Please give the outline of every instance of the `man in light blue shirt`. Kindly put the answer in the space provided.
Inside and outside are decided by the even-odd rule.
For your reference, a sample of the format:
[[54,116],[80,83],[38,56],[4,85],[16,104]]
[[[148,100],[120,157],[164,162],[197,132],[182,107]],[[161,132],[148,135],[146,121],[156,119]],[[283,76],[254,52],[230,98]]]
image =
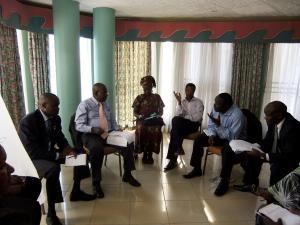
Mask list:
[[[116,122],[116,121],[107,102],[105,102],[108,95],[106,86],[101,83],[97,83],[93,85],[93,97],[90,98],[80,103],[77,109],[75,119],[76,126],[76,130],[82,133],[82,141],[83,145],[89,149],[90,153],[90,159],[92,174],[92,179],[94,191],[95,195],[99,198],[103,198],[104,194],[102,190],[100,185],[101,177],[101,169],[104,155],[103,148],[106,144],[106,138],[104,134],[114,130],[118,130],[120,129]],[[123,181],[129,183],[130,185],[138,187],[141,184],[131,175],[131,171],[135,169],[133,153],[130,148],[121,148],[120,146],[121,154],[124,159],[124,170]],[[104,121],[100,121],[100,105],[103,110],[107,124],[107,130],[105,130],[99,125]]]
[[241,110],[235,105],[233,103],[232,97],[227,93],[222,93],[215,97],[215,101],[214,108],[210,114],[208,114],[209,118],[208,129],[208,134],[202,133],[195,141],[193,147],[193,151],[190,163],[191,166],[194,167],[192,171],[185,175],[184,174],[184,178],[188,179],[196,177],[202,175],[201,164],[203,153],[204,152],[203,147],[216,145],[219,146],[223,146],[227,144],[234,139],[242,139],[246,138],[245,122],[245,118]]

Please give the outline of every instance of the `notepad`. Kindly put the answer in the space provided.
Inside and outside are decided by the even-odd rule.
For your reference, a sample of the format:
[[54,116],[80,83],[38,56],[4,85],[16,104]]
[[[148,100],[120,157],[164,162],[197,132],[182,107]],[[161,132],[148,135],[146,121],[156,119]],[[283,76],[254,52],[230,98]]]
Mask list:
[[261,213],[265,215],[271,219],[272,221],[277,222],[279,218],[282,220],[283,225],[299,225],[300,223],[300,216],[293,214],[286,209],[278,205],[272,203],[260,209],[259,208],[259,213]]
[[85,154],[78,154],[76,157],[72,155],[66,156],[65,162],[65,166],[81,166],[86,165],[87,155]]
[[127,145],[133,143],[135,140],[135,135],[134,131],[113,131],[109,133],[106,142],[107,144],[119,146],[123,147],[127,147]]

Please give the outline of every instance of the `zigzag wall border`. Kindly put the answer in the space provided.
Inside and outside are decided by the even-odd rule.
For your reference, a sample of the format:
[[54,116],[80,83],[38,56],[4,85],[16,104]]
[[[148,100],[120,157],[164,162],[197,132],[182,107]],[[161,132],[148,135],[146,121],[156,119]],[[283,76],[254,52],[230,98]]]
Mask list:
[[[234,42],[238,41],[257,42],[283,42],[287,43],[294,42],[300,43],[300,21],[245,21],[223,22],[204,22],[200,21],[186,22],[160,22],[116,19],[116,40],[121,41],[163,41],[186,42]],[[44,7],[26,4],[15,0],[0,0],[0,22],[8,26],[35,32],[49,33],[53,33],[53,26],[52,9],[49,7]],[[93,28],[92,29],[93,22],[92,15],[81,14],[80,19],[80,28],[81,36],[85,37],[92,38]]]

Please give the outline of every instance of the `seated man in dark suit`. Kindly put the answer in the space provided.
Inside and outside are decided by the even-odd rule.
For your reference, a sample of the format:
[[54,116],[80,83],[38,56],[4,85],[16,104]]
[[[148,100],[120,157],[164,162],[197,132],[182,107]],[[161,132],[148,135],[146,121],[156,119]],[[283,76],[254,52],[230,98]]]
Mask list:
[[[72,154],[76,154],[76,149],[71,148],[67,140],[62,132],[61,123],[61,119],[58,115],[59,109],[59,100],[56,95],[49,93],[44,93],[39,100],[39,109],[29,114],[22,119],[20,123],[19,134],[21,140],[33,163],[36,168],[38,173],[41,178],[46,178],[46,185],[48,205],[47,224],[53,224],[57,225],[62,224],[56,214],[55,207],[55,203],[63,202],[63,199],[61,187],[59,179],[60,171],[60,165],[64,160],[66,155]],[[87,194],[80,190],[80,181],[74,176],[74,183],[70,198],[71,201],[81,200],[88,201],[96,198],[92,195]]]
[[[106,144],[106,139],[108,136],[108,132],[119,129],[106,100],[108,94],[106,86],[101,83],[94,84],[92,89],[93,93],[93,97],[87,99],[80,103],[77,109],[75,118],[76,130],[82,133],[82,142],[85,147],[89,149],[90,152],[89,157],[91,165],[93,187],[95,195],[99,198],[103,198],[104,194],[100,185],[101,177],[101,169],[103,161],[104,153],[103,149]],[[120,152],[124,159],[124,170],[123,181],[127,182],[131,185],[137,187],[141,184],[132,176],[131,171],[135,169],[134,159],[132,149],[122,147]]]
[[15,225],[39,225],[41,218],[41,211],[40,206],[37,200],[41,190],[41,182],[38,178],[30,177],[25,177],[15,176],[10,175],[14,172],[14,168],[7,163],[6,162],[6,153],[3,147],[0,144],[0,224]]
[[251,156],[256,157],[257,160],[266,161],[270,163],[270,168],[271,172],[270,179],[270,185],[273,185],[296,168],[297,168],[300,161],[299,141],[300,133],[300,122],[295,119],[292,115],[287,112],[287,108],[285,104],[279,101],[274,101],[266,105],[264,110],[265,116],[266,121],[268,126],[268,130],[265,137],[262,141],[261,148],[264,152],[264,154],[254,149],[250,152],[247,153]]
[[231,95],[227,93],[222,93],[215,97],[215,102],[213,110],[209,116],[208,129],[208,134],[202,133],[201,136],[196,139],[193,145],[193,150],[190,165],[194,167],[192,171],[185,175],[183,175],[185,179],[190,179],[198,176],[202,176],[201,162],[204,151],[203,147],[210,146],[224,146],[229,143],[229,141],[236,139],[246,139],[245,118],[242,112],[233,102]]

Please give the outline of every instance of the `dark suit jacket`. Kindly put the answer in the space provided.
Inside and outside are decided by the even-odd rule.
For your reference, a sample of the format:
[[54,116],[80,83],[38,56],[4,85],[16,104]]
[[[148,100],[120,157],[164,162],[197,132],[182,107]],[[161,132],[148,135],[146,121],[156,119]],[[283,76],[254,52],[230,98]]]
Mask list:
[[[42,159],[52,161],[54,161],[56,157],[56,152],[60,152],[63,149],[69,145],[67,140],[62,132],[61,123],[61,118],[58,116],[51,118],[52,122],[51,129],[51,134],[47,131],[45,122],[43,117],[40,111],[37,110],[27,115],[21,120],[19,130],[19,135],[22,142],[31,159],[34,160]],[[49,142],[51,142],[51,147],[49,152]],[[58,150],[53,146],[58,146]]]
[[270,163],[278,163],[292,166],[297,166],[300,161],[300,122],[296,120],[293,116],[288,113],[283,124],[279,134],[279,138],[277,144],[278,148],[277,153],[271,153],[273,143],[274,135],[274,126],[269,126],[267,133],[261,144],[262,150],[269,154]]

